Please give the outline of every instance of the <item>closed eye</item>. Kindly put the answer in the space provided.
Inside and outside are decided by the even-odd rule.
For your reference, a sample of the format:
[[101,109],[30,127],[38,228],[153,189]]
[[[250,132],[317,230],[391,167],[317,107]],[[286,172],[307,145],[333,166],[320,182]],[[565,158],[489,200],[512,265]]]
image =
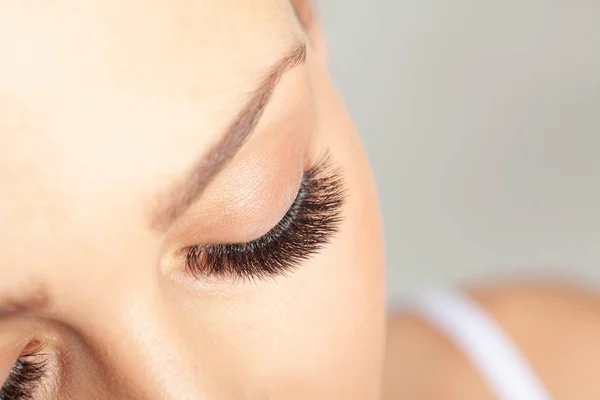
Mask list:
[[331,157],[327,152],[316,164],[305,172],[296,197],[293,203],[282,219],[268,232],[259,238],[248,242],[238,243],[195,245],[187,248],[185,258],[186,270],[199,280],[206,276],[251,279],[261,279],[268,278],[289,272],[324,247],[337,231],[342,220],[342,208],[346,193],[340,169],[334,166]]

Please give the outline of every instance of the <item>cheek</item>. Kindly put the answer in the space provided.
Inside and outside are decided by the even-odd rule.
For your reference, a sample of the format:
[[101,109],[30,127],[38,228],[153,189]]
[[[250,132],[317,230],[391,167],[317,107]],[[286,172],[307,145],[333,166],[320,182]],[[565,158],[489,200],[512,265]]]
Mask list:
[[[331,324],[338,324],[337,339],[330,343],[329,351],[336,348],[340,361],[349,363],[339,366],[347,372],[345,384],[354,394],[346,398],[376,398],[380,379],[384,341],[385,318],[384,266],[382,228],[377,197],[369,166],[361,144],[345,109],[336,93],[331,88],[331,93],[323,98],[329,99],[322,124],[325,139],[343,169],[349,194],[345,208],[345,221],[337,240],[330,249],[326,264],[319,265],[322,270],[330,269],[330,293],[332,310],[328,315]],[[355,393],[361,393],[361,397]]]

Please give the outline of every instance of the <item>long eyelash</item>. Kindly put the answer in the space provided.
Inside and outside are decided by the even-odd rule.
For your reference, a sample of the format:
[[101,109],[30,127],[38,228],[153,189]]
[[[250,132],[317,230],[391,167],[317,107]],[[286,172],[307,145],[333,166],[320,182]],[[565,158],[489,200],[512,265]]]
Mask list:
[[21,356],[17,361],[11,370],[8,378],[0,390],[0,400],[32,400],[34,394],[45,374],[46,364],[44,360],[40,361],[32,360],[41,355],[41,348]]
[[332,236],[337,231],[342,220],[342,208],[346,193],[340,171],[334,167],[329,155],[325,154],[317,164],[305,172],[297,197],[285,215],[278,224],[262,237],[246,243],[224,244],[211,244],[187,248],[186,261],[186,269],[194,276],[198,278],[213,276],[249,279],[263,279],[286,273],[324,247]]

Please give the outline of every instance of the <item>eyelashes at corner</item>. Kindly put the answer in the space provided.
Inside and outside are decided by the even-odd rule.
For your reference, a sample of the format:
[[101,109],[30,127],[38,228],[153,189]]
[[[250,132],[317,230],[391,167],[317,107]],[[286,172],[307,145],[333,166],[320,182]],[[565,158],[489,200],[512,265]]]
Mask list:
[[323,248],[338,230],[342,220],[342,209],[346,195],[346,191],[340,169],[336,167],[329,153],[325,153],[315,165],[305,172],[297,195],[292,205],[276,226],[258,239],[243,243],[195,245],[187,249],[185,257],[186,270],[195,277],[199,279],[212,276],[229,278],[262,279],[288,273]]
[[6,381],[0,389],[0,400],[18,400],[33,399],[33,395],[40,386],[41,382],[46,374],[46,361],[43,357],[44,355],[40,346],[36,349],[21,355],[15,364],[14,364]]

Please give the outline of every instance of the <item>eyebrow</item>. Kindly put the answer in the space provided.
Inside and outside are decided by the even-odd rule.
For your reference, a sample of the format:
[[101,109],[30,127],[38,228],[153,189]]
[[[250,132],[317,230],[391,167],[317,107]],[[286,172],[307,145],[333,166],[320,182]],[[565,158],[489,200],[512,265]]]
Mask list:
[[5,319],[16,315],[20,315],[38,312],[45,309],[49,308],[50,302],[47,292],[42,288],[38,288],[38,289],[21,298],[5,297],[0,297],[0,319]]
[[199,198],[207,186],[213,179],[229,162],[237,153],[255,129],[280,79],[285,72],[304,63],[306,59],[307,48],[305,43],[297,43],[292,50],[270,68],[257,88],[251,94],[250,99],[228,126],[220,140],[202,157],[195,163],[182,179],[177,181],[163,193],[158,195],[157,208],[151,212],[150,225],[153,231],[163,232]]

